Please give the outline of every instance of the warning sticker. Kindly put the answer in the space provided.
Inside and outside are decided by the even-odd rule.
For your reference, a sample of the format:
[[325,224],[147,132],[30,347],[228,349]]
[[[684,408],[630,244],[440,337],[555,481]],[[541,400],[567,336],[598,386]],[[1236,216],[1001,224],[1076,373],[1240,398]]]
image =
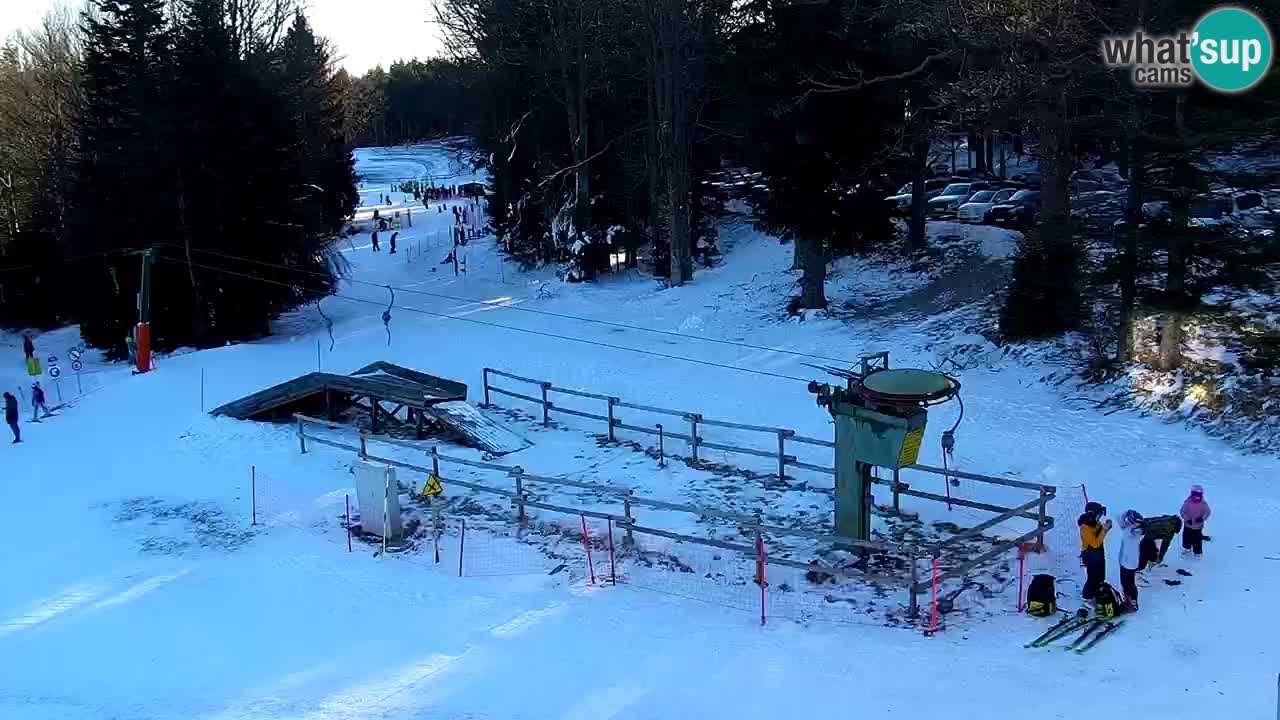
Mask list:
[[426,497],[433,497],[442,493],[442,486],[440,480],[434,475],[430,475],[426,483],[423,488],[422,494]]
[[908,432],[898,458],[899,466],[913,465],[917,462],[922,442],[924,432],[921,428]]

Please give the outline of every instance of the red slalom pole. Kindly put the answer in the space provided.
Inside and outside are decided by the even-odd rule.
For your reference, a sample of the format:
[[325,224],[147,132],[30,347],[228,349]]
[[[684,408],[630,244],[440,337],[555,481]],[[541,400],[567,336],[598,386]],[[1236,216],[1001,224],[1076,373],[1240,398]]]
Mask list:
[[595,584],[593,564],[587,526],[585,522],[585,516],[580,515],[583,542],[588,563],[590,579],[591,585]]

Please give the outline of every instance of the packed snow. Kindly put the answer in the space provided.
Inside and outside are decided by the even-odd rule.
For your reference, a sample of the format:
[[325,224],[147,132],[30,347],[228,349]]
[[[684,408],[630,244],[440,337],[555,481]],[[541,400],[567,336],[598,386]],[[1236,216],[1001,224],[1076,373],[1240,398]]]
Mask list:
[[[321,304],[333,327],[312,307],[288,314],[265,341],[160,357],[155,371],[138,376],[90,351],[79,379],[68,367],[74,327],[35,336],[40,357],[57,356],[64,372],[58,381],[43,379],[56,416],[30,424],[29,387],[16,334],[0,337],[0,383],[23,397],[22,444],[3,446],[3,476],[12,512],[0,530],[5,578],[0,595],[0,716],[8,720],[85,719],[624,718],[813,716],[845,711],[867,716],[1076,718],[1083,712],[1117,712],[1149,717],[1273,718],[1279,660],[1270,603],[1280,592],[1276,458],[1245,454],[1182,424],[1076,404],[1039,379],[1053,368],[1014,362],[967,328],[965,319],[1008,258],[1015,239],[1000,229],[934,226],[934,235],[963,234],[966,256],[940,277],[904,265],[842,260],[832,280],[833,312],[795,320],[782,309],[796,282],[788,247],[730,216],[722,232],[723,263],[674,290],[631,272],[584,284],[562,284],[551,270],[524,273],[499,258],[490,235],[465,245],[466,273],[445,264],[453,215],[415,204],[391,185],[412,178],[455,184],[481,179],[451,145],[357,151],[363,203],[356,220],[414,209],[394,254],[372,252],[367,231],[344,244],[350,279]],[[484,367],[640,403],[829,438],[829,418],[804,387],[808,379],[828,380],[813,365],[889,349],[894,367],[936,367],[957,348],[976,348],[960,371],[965,409],[955,449],[959,469],[1058,485],[1056,536],[1072,555],[1081,484],[1117,518],[1130,507],[1146,515],[1175,513],[1191,483],[1203,484],[1214,510],[1205,554],[1152,574],[1139,614],[1087,655],[1022,647],[1046,625],[1016,612],[1012,586],[983,601],[982,609],[929,638],[913,626],[772,617],[762,627],[750,588],[700,577],[708,589],[695,599],[664,591],[679,571],[622,563],[631,582],[592,584],[580,556],[561,547],[568,569],[552,573],[553,559],[510,538],[503,502],[473,536],[519,572],[460,577],[431,563],[428,552],[382,554],[359,541],[349,554],[342,524],[345,495],[354,495],[350,453],[318,446],[301,455],[293,428],[209,417],[214,406],[316,369],[346,373],[380,359],[469,384],[471,402],[479,402]],[[534,406],[504,397],[490,413],[533,441],[533,447],[497,460],[533,473],[627,486],[656,499],[765,511],[796,522],[830,522],[830,500],[817,479],[790,489],[656,459],[629,446],[601,447],[598,423],[561,418],[544,429]],[[922,463],[942,464],[936,436],[958,417],[953,403],[932,410]],[[904,508],[965,527],[985,517],[905,497]],[[1081,569],[1059,583],[1064,608],[1077,608]],[[650,512],[643,517],[697,532],[692,517]],[[547,499],[589,508],[590,495],[564,491]],[[1118,587],[1117,537],[1107,543],[1109,580]],[[440,452],[480,460],[473,450],[442,443]],[[388,327],[380,319],[392,298],[383,285],[397,287]],[[710,457],[754,469],[750,460]]]

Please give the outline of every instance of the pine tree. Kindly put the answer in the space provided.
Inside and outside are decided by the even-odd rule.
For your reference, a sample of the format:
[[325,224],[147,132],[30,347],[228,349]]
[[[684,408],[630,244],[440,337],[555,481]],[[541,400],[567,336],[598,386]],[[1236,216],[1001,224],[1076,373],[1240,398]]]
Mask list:
[[104,262],[77,264],[74,292],[84,340],[94,346],[122,352],[125,339],[137,318],[135,301],[139,278],[132,261],[127,272],[124,251],[141,247],[173,231],[175,215],[169,193],[168,114],[162,100],[168,83],[171,34],[164,18],[165,0],[91,0],[83,21],[85,52],[82,74],[85,100],[70,233],[72,254],[102,253]]

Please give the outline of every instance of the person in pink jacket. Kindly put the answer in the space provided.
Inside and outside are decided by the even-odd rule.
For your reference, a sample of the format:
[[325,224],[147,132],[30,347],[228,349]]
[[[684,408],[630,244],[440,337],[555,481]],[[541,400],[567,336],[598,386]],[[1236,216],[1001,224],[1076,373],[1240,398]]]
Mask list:
[[1182,545],[1184,552],[1193,551],[1196,556],[1202,555],[1204,526],[1212,513],[1209,504],[1205,501],[1203,487],[1197,484],[1191,486],[1189,497],[1182,504],[1180,515],[1184,525],[1182,536]]

